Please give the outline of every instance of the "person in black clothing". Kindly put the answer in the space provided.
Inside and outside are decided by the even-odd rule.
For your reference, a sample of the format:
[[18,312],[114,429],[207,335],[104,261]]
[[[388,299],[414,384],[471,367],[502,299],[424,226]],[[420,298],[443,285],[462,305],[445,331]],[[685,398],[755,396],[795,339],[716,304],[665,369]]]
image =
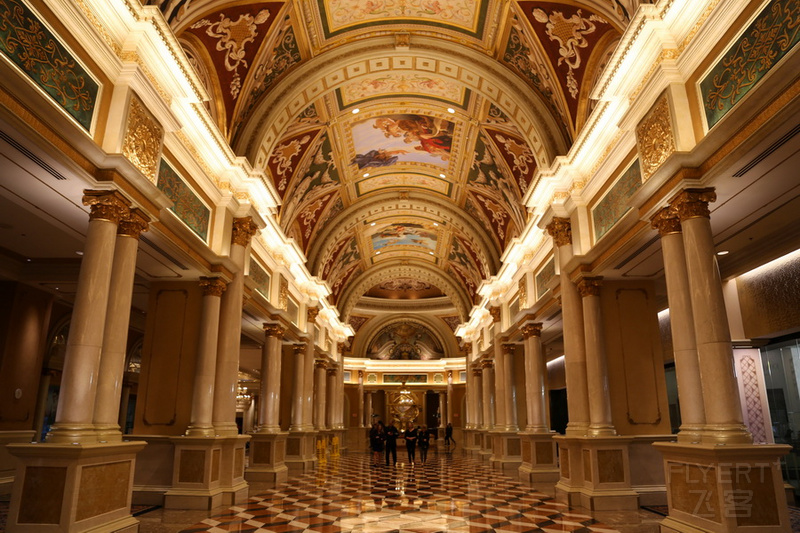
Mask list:
[[411,423],[408,423],[407,429],[404,436],[406,444],[408,459],[411,464],[414,464],[415,458],[415,452],[417,435],[417,431]]
[[384,448],[385,431],[382,422],[378,421],[373,424],[369,434],[370,445],[373,455],[373,466],[379,466],[380,456]]
[[397,453],[396,442],[399,432],[395,426],[394,421],[390,421],[389,425],[385,428],[385,455],[386,465],[389,466],[390,453],[393,460],[393,464],[397,464]]
[[426,425],[424,425],[420,431],[418,428],[418,437],[417,437],[420,453],[420,460],[422,464],[425,464],[427,460],[427,454],[430,442],[431,435]]
[[456,443],[454,439],[453,438],[453,428],[451,423],[448,423],[445,430],[445,434],[444,443],[446,447],[450,445],[451,441],[454,448],[456,444]]

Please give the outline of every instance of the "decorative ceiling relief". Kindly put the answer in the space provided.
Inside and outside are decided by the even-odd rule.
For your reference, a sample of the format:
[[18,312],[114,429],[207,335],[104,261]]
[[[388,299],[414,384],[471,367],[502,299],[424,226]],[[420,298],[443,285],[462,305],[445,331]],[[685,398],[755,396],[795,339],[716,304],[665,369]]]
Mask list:
[[421,174],[403,173],[401,174],[390,174],[371,177],[360,180],[355,183],[356,191],[356,195],[360,197],[378,191],[382,191],[387,189],[400,188],[406,189],[411,188],[421,189],[426,191],[433,192],[449,197],[451,196],[453,188],[453,183],[444,179]]
[[456,329],[462,322],[460,317],[456,316],[442,316],[441,318],[454,333]]
[[295,169],[298,164],[311,146],[319,133],[320,130],[313,130],[304,132],[285,139],[275,148],[268,161],[268,168],[275,184],[276,189],[281,197],[284,198]]
[[382,96],[397,96],[406,97],[413,95],[431,99],[449,101],[461,107],[465,107],[470,93],[462,84],[434,75],[387,73],[380,76],[371,76],[349,83],[337,91],[340,108],[344,108]]
[[369,316],[363,316],[351,315],[349,319],[349,323],[353,328],[354,332],[357,333],[366,322],[373,317]]
[[407,277],[400,277],[388,280],[374,286],[365,293],[366,296],[378,298],[399,299],[415,299],[434,298],[444,296],[443,292],[433,284],[419,279]]
[[395,322],[381,329],[370,341],[367,348],[366,356],[371,359],[394,360],[434,360],[444,357],[444,349],[442,344],[428,327],[416,321],[407,321]]
[[482,273],[482,268],[478,266],[467,250],[467,246],[458,238],[454,238],[451,244],[451,250],[448,257],[449,265],[457,274],[462,280],[469,280],[467,284],[474,289],[471,297],[475,298],[474,290],[485,276]]
[[487,129],[486,132],[493,141],[503,159],[510,170],[511,174],[517,178],[517,185],[522,196],[524,196],[533,178],[534,173],[537,167],[534,155],[524,140],[518,136],[495,130],[491,130]]

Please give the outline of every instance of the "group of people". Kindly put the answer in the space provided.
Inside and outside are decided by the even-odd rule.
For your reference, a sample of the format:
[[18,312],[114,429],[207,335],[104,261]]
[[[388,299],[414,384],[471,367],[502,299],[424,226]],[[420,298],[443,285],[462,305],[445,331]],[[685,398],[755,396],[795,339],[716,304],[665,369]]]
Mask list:
[[[426,463],[431,439],[435,439],[435,428],[430,429],[425,425],[416,427],[409,422],[406,429],[402,434],[391,420],[387,427],[380,421],[375,421],[369,433],[370,447],[373,453],[373,466],[379,466],[381,459],[381,454],[385,454],[385,465],[390,466],[390,457],[393,465],[397,463],[397,438],[404,438],[409,462],[413,465],[416,461],[416,451],[419,447],[419,459],[422,464]],[[448,423],[445,433],[446,437],[445,442],[448,447],[452,440],[454,446],[455,442],[452,438],[452,425]]]

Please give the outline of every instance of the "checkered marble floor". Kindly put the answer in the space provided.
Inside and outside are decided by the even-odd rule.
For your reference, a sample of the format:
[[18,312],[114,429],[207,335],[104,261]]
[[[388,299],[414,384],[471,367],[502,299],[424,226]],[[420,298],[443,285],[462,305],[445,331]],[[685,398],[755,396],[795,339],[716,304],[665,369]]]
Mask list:
[[329,532],[352,531],[375,532],[429,532],[448,531],[464,532],[619,533],[615,529],[602,525],[592,518],[493,470],[480,461],[459,455],[431,457],[426,465],[399,463],[395,466],[372,466],[367,454],[349,454],[319,467],[315,472],[296,477],[289,482],[250,498],[248,502],[212,516],[181,533],[264,532]]

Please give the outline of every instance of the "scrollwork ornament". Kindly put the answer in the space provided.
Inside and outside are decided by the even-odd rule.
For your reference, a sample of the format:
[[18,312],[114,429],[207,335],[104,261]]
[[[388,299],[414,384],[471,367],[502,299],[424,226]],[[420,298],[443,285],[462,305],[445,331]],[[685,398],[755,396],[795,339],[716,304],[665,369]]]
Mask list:
[[524,274],[518,282],[519,302],[520,307],[524,308],[527,304],[527,287],[526,278]]
[[316,321],[318,314],[319,316],[320,309],[317,307],[308,307],[307,310],[307,322],[312,324]]
[[289,290],[289,286],[288,282],[285,277],[281,276],[279,282],[279,290],[278,307],[283,310],[288,310]]
[[86,190],[84,194],[82,201],[84,205],[90,206],[90,221],[99,220],[103,220],[117,224],[129,214],[130,202],[120,193],[116,191],[102,191]]
[[546,227],[548,234],[552,236],[557,247],[568,245],[572,243],[571,226],[570,218],[554,217]]
[[577,289],[581,297],[594,296],[599,296],[602,283],[602,278],[598,277],[594,278],[588,278],[588,277],[580,280],[577,284]]
[[126,130],[122,148],[123,155],[145,176],[154,184],[157,180],[157,174],[164,134],[163,128],[147,111],[139,99],[134,95],[130,100]]
[[119,224],[117,232],[118,235],[132,237],[138,240],[142,232],[148,231],[150,218],[141,210],[136,207],[129,212],[128,216],[122,219]]
[[201,277],[199,283],[199,284],[204,296],[212,296],[221,297],[228,285],[221,279],[216,277]]
[[710,218],[710,212],[708,204],[716,200],[716,194],[713,188],[706,188],[702,189],[686,189],[679,194],[670,204],[670,210],[678,217],[681,222],[693,218]]
[[521,327],[521,331],[525,340],[533,336],[540,338],[543,326],[543,323],[530,323]]
[[231,244],[237,244],[246,247],[250,242],[251,238],[255,235],[258,230],[258,226],[253,222],[252,217],[235,218],[233,221],[232,236]]
[[649,179],[676,149],[675,139],[668,99],[666,94],[659,99],[650,112],[639,124],[636,129],[637,147],[639,154],[643,182]]
[[502,310],[500,306],[489,307],[489,312],[492,318],[492,321],[496,323],[501,321],[501,314]]
[[660,236],[662,237],[673,234],[680,234],[682,231],[680,220],[675,213],[673,213],[669,207],[665,207],[654,215],[651,219],[651,227],[658,230]]

